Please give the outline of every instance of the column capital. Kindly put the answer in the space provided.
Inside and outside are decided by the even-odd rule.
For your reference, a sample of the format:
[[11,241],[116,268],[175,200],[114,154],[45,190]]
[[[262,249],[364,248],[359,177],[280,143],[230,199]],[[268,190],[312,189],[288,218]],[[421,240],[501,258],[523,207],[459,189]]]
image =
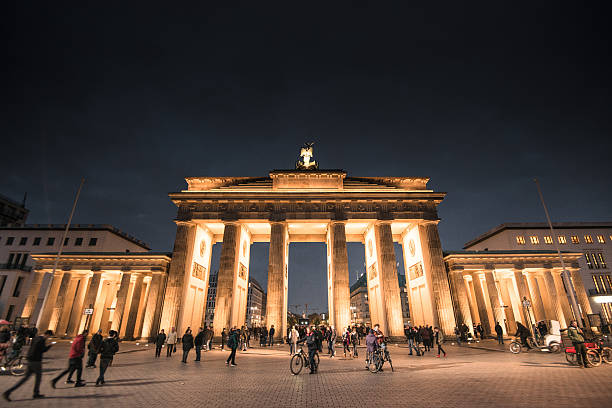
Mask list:
[[488,271],[494,271],[495,269],[495,268],[494,264],[485,264],[485,270]]
[[513,269],[516,271],[522,272],[525,268],[524,264],[516,263],[518,264],[514,264]]
[[195,227],[196,224],[192,221],[180,220],[176,220],[174,221],[177,226],[182,226]]
[[285,213],[277,212],[273,212],[269,214],[268,220],[271,222],[282,222],[286,221],[286,215]]
[[393,219],[377,219],[374,223],[374,225],[383,225],[388,224],[390,225],[392,223]]
[[338,224],[342,224],[345,225],[347,221],[346,219],[334,219],[329,222],[330,225]]

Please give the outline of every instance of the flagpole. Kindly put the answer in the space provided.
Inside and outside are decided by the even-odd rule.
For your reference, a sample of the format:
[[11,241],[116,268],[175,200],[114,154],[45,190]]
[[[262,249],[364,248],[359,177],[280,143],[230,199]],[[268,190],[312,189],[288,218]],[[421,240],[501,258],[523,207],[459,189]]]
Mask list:
[[566,270],[565,263],[558,245],[558,238],[555,234],[548,210],[544,200],[543,194],[538,180],[534,177],[540,199],[543,206],[549,227],[557,253],[559,257],[562,269],[562,275],[565,285],[569,292],[574,315],[579,327],[583,328],[582,318],[576,300],[574,292],[574,288],[571,282],[568,271]]

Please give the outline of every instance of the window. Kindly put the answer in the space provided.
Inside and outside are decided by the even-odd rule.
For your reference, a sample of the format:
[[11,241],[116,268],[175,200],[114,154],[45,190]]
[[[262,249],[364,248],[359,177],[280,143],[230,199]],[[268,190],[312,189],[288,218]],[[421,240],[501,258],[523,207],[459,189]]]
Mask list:
[[[606,279],[608,283],[608,286],[612,292],[612,279],[610,275],[606,275]],[[1,289],[0,292],[1,294]]]
[[13,266],[16,267],[19,265],[22,255],[21,253],[17,253],[15,258]]
[[590,259],[589,254],[585,253],[585,261],[586,259],[587,266],[589,269],[593,269],[593,265]]
[[39,246],[41,242],[41,237],[36,237],[33,242],[33,246]]
[[55,239],[54,237],[49,237],[47,241],[47,246],[51,246],[54,245]]
[[607,268],[607,266],[602,253],[598,253],[597,256],[597,257],[602,268]]
[[0,296],[2,293],[7,279],[7,275],[2,275],[4,276],[0,276]]
[[8,309],[7,315],[6,316],[6,320],[10,321],[14,310],[14,305],[10,305]]
[[69,238],[67,236],[64,240],[63,246],[67,246],[69,242]]
[[26,262],[28,258],[28,253],[24,253],[22,258],[20,267],[23,271],[23,269],[25,266]]
[[589,254],[592,262],[596,270],[600,268],[600,266],[596,257],[595,254],[591,254],[593,253]]
[[585,243],[590,244],[594,243],[593,242],[592,236],[590,235],[584,235],[584,237]]
[[89,242],[89,246],[96,246],[97,244],[97,238],[90,238]]
[[604,276],[603,275],[599,275],[599,277],[601,284],[602,291],[603,293],[607,292],[604,280]]
[[7,265],[7,269],[10,269],[13,263],[15,253],[10,253],[8,258]]
[[551,236],[544,236],[544,242],[547,244],[552,244],[553,242],[553,240]]
[[22,246],[26,245],[27,241],[27,237],[21,237],[20,240],[19,245]]
[[76,238],[75,240],[75,244],[73,245],[77,246],[81,246],[83,241],[83,238]]
[[12,297],[19,297],[22,284],[24,280],[24,277],[18,277],[13,293]]
[[597,239],[598,243],[605,243],[604,236],[602,235],[597,235]]
[[14,237],[8,237],[6,243],[7,246],[13,245],[14,239]]
[[592,275],[592,277],[595,288],[597,292],[597,293],[601,293],[597,279],[595,275]]
[[578,236],[576,236],[572,235],[571,237],[571,241],[573,244],[577,244],[579,243],[579,239]]
[[559,244],[566,244],[567,242],[566,237],[564,236],[557,236]]
[[525,240],[523,236],[516,236],[516,240],[517,244],[522,245],[526,244],[525,243]]
[[531,244],[539,244],[539,237],[537,236],[530,236],[530,240]]

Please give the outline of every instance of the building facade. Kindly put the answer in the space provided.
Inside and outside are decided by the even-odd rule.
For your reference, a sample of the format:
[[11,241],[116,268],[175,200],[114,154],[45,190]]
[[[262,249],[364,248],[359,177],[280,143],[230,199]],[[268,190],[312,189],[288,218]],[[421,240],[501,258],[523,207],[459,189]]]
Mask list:
[[612,267],[609,263],[612,258],[612,223],[592,223],[579,222],[575,223],[558,223],[552,224],[555,231],[553,235],[546,223],[512,223],[502,224],[471,241],[465,244],[464,249],[473,250],[511,250],[515,251],[538,250],[554,250],[555,243],[561,251],[578,252],[583,254],[577,261],[583,283],[589,299],[588,313],[600,314],[604,323],[612,324]]
[[25,224],[29,211],[25,207],[25,195],[23,202],[19,203],[7,197],[0,195],[0,227],[15,225],[16,226]]
[[[368,295],[366,274],[362,274],[358,280],[351,286],[351,305],[350,305],[352,320],[352,324],[363,324],[371,326],[377,323],[371,321],[369,311]],[[398,282],[400,289],[400,293],[403,319],[404,325],[411,324],[410,317],[408,296],[406,286],[406,280],[404,275],[398,273]]]

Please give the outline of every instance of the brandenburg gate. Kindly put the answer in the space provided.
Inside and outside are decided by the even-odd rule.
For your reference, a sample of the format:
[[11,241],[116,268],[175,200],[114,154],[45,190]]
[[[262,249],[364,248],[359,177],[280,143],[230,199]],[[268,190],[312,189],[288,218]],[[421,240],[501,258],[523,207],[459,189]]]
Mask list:
[[401,243],[403,250],[411,315],[420,316],[418,320],[441,327],[445,333],[454,333],[455,315],[437,226],[438,220],[437,207],[446,194],[427,189],[428,177],[353,177],[341,170],[320,170],[312,158],[312,145],[306,145],[301,152],[301,159],[293,170],[272,170],[267,177],[187,177],[187,190],[168,194],[178,208],[176,236],[166,289],[160,328],[176,327],[181,334],[188,326],[194,328],[202,325],[206,301],[213,244],[222,243],[213,326],[215,335],[220,337],[222,329],[245,324],[251,243],[270,242],[269,256],[266,319],[267,326],[275,325],[277,337],[283,336],[287,330],[288,250],[290,242],[325,242],[327,246],[327,276],[329,323],[339,329],[351,325],[347,241],[364,243],[371,324],[379,323],[386,336],[403,337],[403,321],[394,247],[395,242]]

